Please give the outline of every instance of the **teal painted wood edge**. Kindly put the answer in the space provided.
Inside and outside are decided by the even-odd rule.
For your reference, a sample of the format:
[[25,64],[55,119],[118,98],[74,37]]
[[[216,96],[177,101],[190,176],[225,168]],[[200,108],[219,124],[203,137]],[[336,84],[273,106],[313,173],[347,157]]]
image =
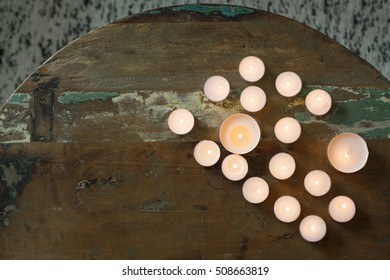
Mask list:
[[206,5],[196,4],[190,5],[175,6],[147,11],[143,14],[153,15],[160,14],[167,10],[175,12],[192,12],[197,13],[208,16],[209,15],[217,15],[219,14],[228,17],[234,17],[242,15],[250,14],[258,12],[257,10],[250,8],[237,6],[221,5]]

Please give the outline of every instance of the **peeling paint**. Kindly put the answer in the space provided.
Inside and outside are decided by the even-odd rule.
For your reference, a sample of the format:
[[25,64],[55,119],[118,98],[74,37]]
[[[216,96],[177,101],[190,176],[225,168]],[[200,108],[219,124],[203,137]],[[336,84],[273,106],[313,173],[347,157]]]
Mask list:
[[16,93],[12,94],[9,100],[9,104],[13,104],[20,105],[24,107],[29,106],[29,103],[31,99],[31,95],[27,93]]
[[[112,101],[118,105],[120,115],[129,115],[129,108],[135,108],[136,112],[134,112],[138,117],[146,119],[152,124],[165,125],[168,116],[170,112],[177,108],[184,108],[190,111],[199,122],[205,127],[213,128],[217,129],[225,118],[235,113],[242,112],[242,108],[238,99],[238,94],[233,93],[228,97],[231,98],[218,103],[210,102],[204,95],[202,91],[198,91],[182,93],[174,91],[152,91],[145,90],[126,93],[112,99]],[[137,131],[137,135],[145,142],[163,141],[168,139],[177,138],[176,135],[172,134],[167,125],[166,129],[161,131]],[[136,106],[127,104],[137,102]]]
[[119,93],[113,92],[66,92],[62,94],[62,95],[58,97],[58,101],[62,104],[68,104],[84,102],[89,101],[102,100],[104,101],[108,99],[108,98],[115,97],[119,96]]
[[171,201],[159,200],[154,202],[148,203],[146,203],[140,206],[139,209],[141,211],[145,211],[158,212],[167,207],[173,206],[177,204],[176,203],[175,201]]
[[14,140],[10,140],[2,141],[2,143],[27,143],[31,141],[31,136],[28,127],[27,123],[18,122],[17,124],[9,124],[3,122],[6,118],[5,114],[1,114],[0,117],[0,137],[3,137],[9,135],[15,135]]
[[[311,124],[320,123],[324,124],[336,132],[343,132],[348,131],[357,133],[368,139],[387,138],[390,131],[390,108],[388,100],[389,91],[385,89],[361,88],[356,88],[329,86],[307,85],[308,90],[319,88],[325,90],[330,94],[340,94],[344,91],[355,95],[359,95],[359,99],[354,99],[333,101],[332,110],[329,115],[318,117],[313,116],[307,111],[296,112],[295,116],[298,121],[305,124]],[[296,102],[289,105],[298,108],[302,105]]]

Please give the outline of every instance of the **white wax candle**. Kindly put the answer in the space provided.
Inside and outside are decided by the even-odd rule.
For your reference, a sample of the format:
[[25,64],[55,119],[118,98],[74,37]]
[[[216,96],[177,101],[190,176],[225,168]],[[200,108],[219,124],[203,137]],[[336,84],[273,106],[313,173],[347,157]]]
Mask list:
[[248,56],[241,60],[240,64],[239,65],[239,72],[243,79],[250,82],[255,82],[261,79],[263,76],[265,72],[265,67],[263,62],[260,58],[253,56]]
[[296,165],[295,162],[294,158],[290,155],[282,152],[277,154],[272,157],[269,163],[269,169],[272,175],[273,176],[278,179],[281,180],[287,179],[287,178],[291,177],[295,170]]
[[311,242],[315,242],[319,241],[325,236],[327,229],[325,221],[320,217],[315,215],[312,215],[305,217],[301,222],[299,227],[301,236],[307,241]]
[[307,108],[312,114],[317,115],[323,115],[327,113],[330,109],[332,105],[332,100],[330,95],[325,91],[321,89],[315,89],[308,94],[305,99],[305,104]]
[[329,212],[331,217],[336,221],[342,223],[350,221],[354,216],[356,212],[356,208],[355,204],[353,200],[346,196],[338,196],[334,198],[333,198],[329,205]]
[[224,77],[216,75],[211,77],[207,79],[204,85],[204,93],[208,99],[214,102],[218,102],[224,100],[228,95],[230,90],[230,86],[229,83]]
[[171,131],[179,135],[185,134],[192,130],[192,129],[194,125],[194,118],[192,114],[188,110],[184,109],[176,109],[169,115],[168,120],[168,125]]
[[278,76],[275,83],[276,88],[279,93],[284,96],[289,97],[295,96],[295,95],[299,93],[302,87],[302,82],[300,78],[296,73],[289,71],[279,74]]
[[295,221],[299,216],[301,211],[300,202],[299,204],[298,200],[291,196],[283,196],[279,198],[275,201],[274,207],[274,211],[275,215],[279,220],[283,222],[288,223]]
[[357,171],[363,168],[367,162],[369,153],[367,145],[363,138],[356,134],[347,132],[348,133],[342,133],[334,137],[330,142],[327,149],[327,155],[329,160],[333,167],[342,172],[347,173],[352,173]]
[[301,127],[298,121],[295,119],[291,117],[284,117],[277,122],[274,128],[274,132],[277,139],[282,142],[287,144],[295,142],[300,136],[301,132]]
[[267,182],[263,179],[259,177],[252,177],[248,179],[247,179],[243,185],[242,190],[243,195],[246,200],[251,203],[256,204],[263,202],[268,196],[269,194],[269,186]]
[[232,181],[238,181],[244,178],[246,175],[248,171],[248,165],[246,159],[240,155],[234,154],[230,154],[232,155],[229,155],[223,160],[222,165],[222,171],[225,177]]
[[261,136],[260,128],[258,124],[255,119],[248,115],[239,113],[240,114],[234,114],[226,118],[222,123],[220,127],[219,134],[220,140],[225,149],[232,153],[237,154],[243,154],[247,153],[251,151],[256,147],[260,140],[260,134]]
[[218,161],[220,157],[220,149],[218,145],[214,142],[209,140],[202,140],[195,146],[194,151],[194,157],[197,162],[201,165],[207,167],[211,166],[218,162]]
[[246,111],[251,112],[257,112],[259,111],[265,106],[266,102],[266,96],[264,91],[260,88],[256,86],[249,86],[243,90],[240,96],[240,102],[242,106]]
[[316,196],[321,196],[325,194],[330,190],[331,186],[331,179],[327,173],[321,170],[313,170],[306,175],[304,180],[304,184],[305,188],[311,195]]

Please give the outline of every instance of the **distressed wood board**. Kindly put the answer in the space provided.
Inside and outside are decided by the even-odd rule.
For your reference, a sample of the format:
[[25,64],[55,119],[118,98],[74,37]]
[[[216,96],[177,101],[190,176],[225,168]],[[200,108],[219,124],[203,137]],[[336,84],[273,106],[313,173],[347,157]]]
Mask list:
[[[324,35],[298,22],[273,14],[242,7],[211,5],[191,5],[166,8],[123,19],[95,30],[81,37],[57,53],[28,78],[10,98],[0,112],[0,259],[18,259],[390,259],[390,83],[373,67]],[[220,169],[221,160],[212,168],[199,167],[192,156],[193,149],[198,141],[208,139],[218,142],[218,128],[223,119],[234,113],[244,112],[239,103],[239,93],[248,85],[258,85],[267,93],[267,105],[259,113],[250,113],[260,124],[262,136],[259,146],[245,157],[249,164],[249,176],[261,176],[270,184],[270,194],[266,201],[256,206],[243,200],[241,192],[242,181],[232,182],[224,178]],[[332,168],[326,157],[326,146],[336,134],[348,131],[358,133],[367,140],[370,156],[365,168],[355,174],[343,174]],[[329,201],[337,195],[348,195],[356,202],[357,214],[351,222],[343,224],[332,221],[327,212]],[[326,237],[318,243],[307,243],[299,235],[299,222],[310,213],[319,215],[327,222],[328,231]],[[297,170],[290,179],[279,181],[273,178],[267,168],[269,159],[280,150],[290,153],[297,161]],[[273,204],[280,195],[292,195],[301,202],[302,212],[298,221],[288,224],[278,221],[273,214]],[[333,102],[331,112],[322,117],[314,117],[305,110],[304,97],[313,88],[323,88],[331,94]],[[293,116],[301,122],[303,132],[299,140],[289,145],[278,143],[273,132],[274,124],[283,116]],[[311,197],[303,187],[304,176],[313,169],[322,169],[332,177],[332,190],[323,197]],[[195,127],[187,136],[176,136],[168,129],[167,120],[170,111],[180,107],[189,109],[195,115]],[[204,81],[212,75],[223,75],[230,81],[231,92],[227,100],[217,103],[209,102],[202,93]],[[238,63],[247,55],[258,55],[266,65],[266,74],[258,83],[247,83],[238,74]],[[274,84],[277,75],[285,71],[296,71],[303,79],[303,89],[295,98],[285,98],[277,93]],[[222,148],[222,156],[229,154]]]

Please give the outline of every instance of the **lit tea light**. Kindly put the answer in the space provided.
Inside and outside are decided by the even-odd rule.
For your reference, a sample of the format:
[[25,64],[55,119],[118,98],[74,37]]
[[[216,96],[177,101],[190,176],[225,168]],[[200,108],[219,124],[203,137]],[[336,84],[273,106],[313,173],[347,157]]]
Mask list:
[[367,145],[365,141],[362,137],[358,135],[353,133],[348,132],[346,133],[342,133],[334,137],[330,142],[327,149],[327,155],[329,160],[333,167],[342,172],[347,173],[352,173],[357,171],[363,168],[367,162],[369,153]]
[[257,112],[259,111],[265,106],[266,102],[266,96],[264,91],[260,88],[256,86],[249,86],[243,90],[240,96],[240,102],[242,106],[246,111],[251,112]]
[[176,109],[169,115],[168,120],[168,125],[171,131],[175,133],[175,134],[182,135],[187,133],[191,131],[194,125],[194,118],[192,114],[188,110],[184,109]]
[[329,212],[331,217],[336,221],[342,223],[350,221],[354,216],[356,212],[356,208],[355,204],[352,199],[346,196],[338,196],[334,198],[333,198],[329,205]]
[[247,179],[243,185],[242,190],[243,195],[246,200],[251,203],[256,204],[263,202],[268,196],[269,194],[269,186],[267,182],[263,179],[259,177],[252,177],[248,179]]
[[259,126],[255,119],[248,115],[239,113],[240,114],[234,114],[225,119],[220,126],[219,135],[221,143],[229,152],[236,154],[244,154],[249,152],[253,150],[259,143],[261,134]]
[[223,160],[222,165],[222,171],[225,177],[232,181],[238,181],[244,178],[246,175],[248,171],[248,164],[245,158],[240,155],[234,154],[230,154],[232,155],[229,155]]
[[284,117],[277,122],[274,128],[274,132],[277,139],[283,143],[287,143],[287,144],[295,142],[300,136],[301,134],[301,127],[298,121],[295,119],[291,117]]
[[194,157],[197,162],[201,165],[207,167],[211,166],[218,162],[218,161],[220,157],[220,149],[218,145],[214,142],[209,140],[205,140],[201,141],[195,146],[194,151]]
[[250,82],[255,82],[261,79],[263,76],[265,72],[265,67],[263,62],[260,58],[253,56],[248,56],[241,60],[240,64],[239,65],[239,72],[243,79]]
[[218,102],[224,100],[228,95],[230,90],[230,86],[229,83],[224,77],[216,75],[211,77],[207,79],[204,85],[204,92],[205,94],[208,99],[214,102]]
[[304,180],[304,184],[305,188],[311,195],[316,196],[321,196],[325,194],[330,190],[331,186],[331,179],[327,173],[321,170],[313,170],[306,175]]
[[284,96],[289,97],[295,96],[295,95],[299,93],[302,87],[302,82],[300,78],[296,73],[289,71],[279,74],[278,76],[275,83],[276,88],[279,93]]
[[311,215],[306,217],[301,221],[299,229],[300,231],[301,236],[307,241],[311,242],[315,242],[319,241],[325,236],[327,229],[325,221],[320,217],[315,215]]
[[308,94],[305,99],[305,104],[307,108],[312,114],[317,115],[323,115],[327,113],[330,109],[332,105],[332,100],[330,95],[325,91],[321,89],[315,89]]
[[291,196],[283,196],[279,198],[275,201],[274,207],[274,211],[275,215],[279,220],[283,222],[288,223],[295,221],[299,216],[301,212],[301,209],[300,204],[297,199]]
[[278,178],[276,179],[282,180],[286,179],[292,176],[295,170],[296,166],[294,158],[290,155],[282,152],[277,154],[272,157],[269,163],[269,169],[273,177]]

